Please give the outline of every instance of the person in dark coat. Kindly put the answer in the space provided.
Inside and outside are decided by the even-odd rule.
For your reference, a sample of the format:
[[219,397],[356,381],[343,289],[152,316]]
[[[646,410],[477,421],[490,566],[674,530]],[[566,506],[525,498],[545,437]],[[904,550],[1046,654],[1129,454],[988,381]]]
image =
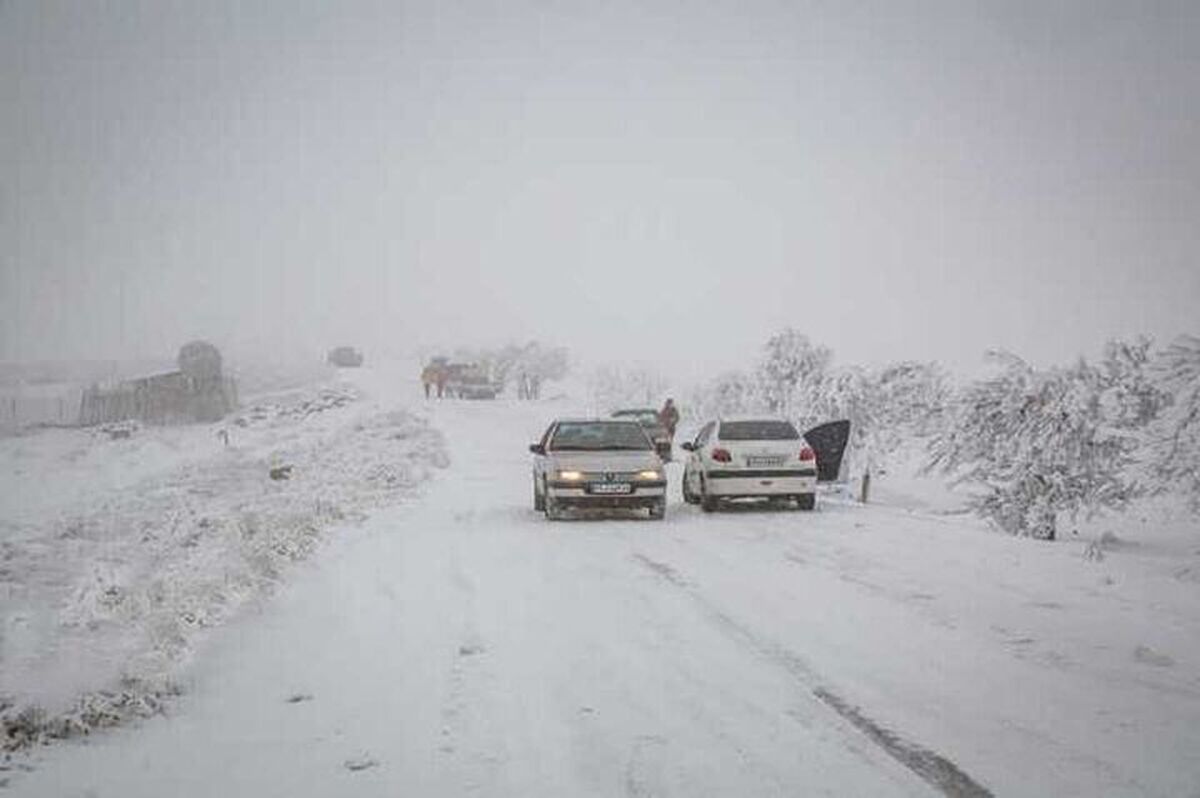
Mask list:
[[666,429],[669,439],[673,441],[680,415],[678,410],[674,403],[673,398],[668,398],[659,413],[659,421]]

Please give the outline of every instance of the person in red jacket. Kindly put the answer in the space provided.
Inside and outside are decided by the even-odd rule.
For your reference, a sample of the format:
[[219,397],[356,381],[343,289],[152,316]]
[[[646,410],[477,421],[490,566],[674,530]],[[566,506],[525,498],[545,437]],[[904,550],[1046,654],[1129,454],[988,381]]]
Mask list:
[[424,394],[427,399],[431,397],[431,391],[436,382],[436,370],[433,364],[427,364],[422,371],[421,376],[421,380],[423,384]]

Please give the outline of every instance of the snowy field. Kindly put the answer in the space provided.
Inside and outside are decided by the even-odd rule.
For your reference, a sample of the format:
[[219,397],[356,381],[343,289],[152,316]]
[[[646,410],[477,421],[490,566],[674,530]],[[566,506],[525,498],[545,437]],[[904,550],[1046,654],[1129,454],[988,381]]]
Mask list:
[[[161,716],[13,756],[0,776],[13,796],[587,795],[604,796],[855,795],[1200,796],[1200,537],[1195,519],[1149,505],[1049,543],[998,535],[960,512],[941,486],[893,474],[878,480],[871,506],[826,495],[815,513],[742,509],[708,516],[680,503],[675,466],[667,521],[620,519],[548,522],[531,510],[527,446],[553,416],[579,410],[571,400],[424,403],[408,371],[353,374],[354,383],[282,396],[243,413],[226,449],[213,428],[139,431],[127,440],[64,430],[0,441],[4,478],[0,692],[59,712],[122,682],[177,692]],[[292,464],[291,480],[272,481],[269,469]]]
[[284,578],[292,563],[307,558],[330,528],[361,517],[365,509],[402,500],[447,460],[440,436],[415,416],[364,399],[361,388],[344,383],[332,383],[249,399],[244,410],[222,424],[159,428],[122,424],[89,430],[51,429],[0,439],[4,489],[0,495],[0,712],[6,750],[157,712],[164,697],[178,691],[173,677],[206,631],[220,625],[247,602],[271,592]]

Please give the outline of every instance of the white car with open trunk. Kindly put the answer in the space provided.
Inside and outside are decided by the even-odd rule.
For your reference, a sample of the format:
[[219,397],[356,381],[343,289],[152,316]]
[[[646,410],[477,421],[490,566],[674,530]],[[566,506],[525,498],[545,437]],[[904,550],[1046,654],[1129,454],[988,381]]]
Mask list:
[[716,510],[722,501],[752,498],[793,500],[800,509],[810,510],[815,507],[818,473],[816,452],[791,422],[781,418],[713,419],[703,425],[694,440],[680,445],[688,453],[683,480],[683,497],[688,503],[701,505],[706,512]]

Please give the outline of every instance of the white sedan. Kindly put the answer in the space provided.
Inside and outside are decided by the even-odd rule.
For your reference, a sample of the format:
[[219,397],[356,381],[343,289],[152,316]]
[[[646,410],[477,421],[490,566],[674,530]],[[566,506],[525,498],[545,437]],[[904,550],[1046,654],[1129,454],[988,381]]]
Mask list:
[[535,510],[543,511],[548,519],[560,519],[570,510],[619,509],[647,509],[651,519],[661,520],[665,516],[667,479],[662,462],[640,424],[632,420],[599,419],[557,420],[549,426],[539,442],[529,446],[535,456],[533,466],[533,501]]
[[788,420],[769,418],[713,420],[703,425],[695,439],[680,446],[688,453],[683,480],[683,497],[686,502],[700,505],[707,512],[715,511],[723,500],[751,498],[793,499],[801,510],[814,510],[818,475],[816,452]]

